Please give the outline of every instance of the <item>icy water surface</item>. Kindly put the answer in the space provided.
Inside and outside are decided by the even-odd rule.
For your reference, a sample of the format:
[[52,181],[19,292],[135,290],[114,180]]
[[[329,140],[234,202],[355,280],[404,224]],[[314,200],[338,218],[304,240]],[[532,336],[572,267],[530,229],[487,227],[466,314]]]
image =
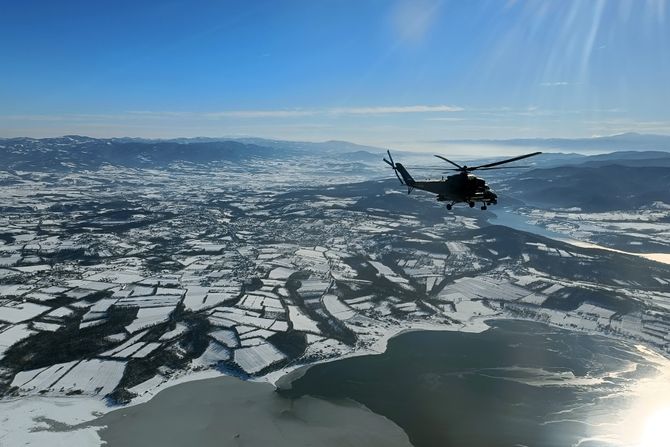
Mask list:
[[555,232],[538,225],[529,222],[526,216],[518,214],[507,209],[498,210],[491,211],[494,217],[490,220],[490,224],[507,226],[519,230],[568,243],[579,247],[605,250],[640,257],[661,263],[670,264],[670,253],[632,252],[625,251],[611,248],[585,241],[576,240],[565,234]]
[[[644,437],[645,421],[653,417],[654,411],[670,405],[667,361],[644,348],[615,340],[553,328],[540,323],[507,320],[491,322],[492,328],[480,334],[453,332],[411,332],[392,339],[383,355],[351,358],[314,366],[292,383],[292,389],[280,391],[289,398],[310,395],[336,400],[347,398],[360,402],[374,412],[387,417],[404,429],[413,445],[420,447],[437,446],[561,446],[656,446],[636,441]],[[653,402],[644,401],[654,385],[660,389],[653,393]]]
[[301,447],[315,446],[334,447],[353,445],[375,447],[411,447],[406,434],[389,420],[373,413],[352,401],[329,402],[310,397],[294,400],[285,399],[274,393],[274,387],[267,383],[245,382],[233,377],[221,377],[185,383],[166,389],[146,403],[119,409],[105,415],[87,426],[101,427],[100,436],[107,447],[159,446],[164,447],[213,447],[256,446]]

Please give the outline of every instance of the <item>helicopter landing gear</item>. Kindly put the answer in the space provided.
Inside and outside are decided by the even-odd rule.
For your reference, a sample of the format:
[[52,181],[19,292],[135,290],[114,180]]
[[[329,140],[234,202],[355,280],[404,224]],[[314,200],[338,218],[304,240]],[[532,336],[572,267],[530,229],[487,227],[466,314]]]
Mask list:
[[471,202],[468,202],[469,207],[472,208],[476,205],[475,204],[473,201],[469,201]]
[[482,205],[481,208],[481,210],[487,210],[487,205]]
[[451,210],[452,208],[452,204],[447,204],[446,207],[447,210]]

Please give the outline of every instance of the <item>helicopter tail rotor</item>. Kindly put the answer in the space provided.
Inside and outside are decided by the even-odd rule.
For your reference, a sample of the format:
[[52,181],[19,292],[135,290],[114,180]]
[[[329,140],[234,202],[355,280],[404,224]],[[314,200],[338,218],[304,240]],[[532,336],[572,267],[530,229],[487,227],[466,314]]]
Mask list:
[[389,150],[387,150],[388,157],[390,161],[383,157],[383,161],[389,165],[393,170],[400,183],[405,186],[405,182],[402,179],[398,172],[398,168],[394,162]]
[[408,193],[409,195],[415,186],[415,181],[409,173],[401,163],[395,163],[389,151],[387,149],[388,158],[390,159],[383,158],[383,161],[389,165],[393,169],[396,176],[401,184],[408,187],[407,188]]

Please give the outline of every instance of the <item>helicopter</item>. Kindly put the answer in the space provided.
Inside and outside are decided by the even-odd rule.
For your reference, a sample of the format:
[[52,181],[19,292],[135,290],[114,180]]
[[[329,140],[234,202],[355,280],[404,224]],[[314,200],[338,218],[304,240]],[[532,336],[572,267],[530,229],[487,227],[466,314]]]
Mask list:
[[481,210],[486,210],[487,206],[497,204],[497,196],[490,188],[483,179],[470,173],[475,170],[479,171],[512,168],[517,168],[521,166],[499,167],[500,165],[516,161],[541,154],[541,152],[536,152],[504,160],[472,167],[465,165],[460,165],[440,155],[434,156],[456,167],[447,169],[458,173],[439,180],[415,181],[406,169],[401,163],[395,163],[389,150],[387,150],[388,159],[383,158],[384,162],[390,165],[401,184],[407,186],[409,195],[414,188],[437,194],[437,201],[447,202],[446,207],[449,211],[456,203],[467,203],[472,209],[477,201],[482,203]]

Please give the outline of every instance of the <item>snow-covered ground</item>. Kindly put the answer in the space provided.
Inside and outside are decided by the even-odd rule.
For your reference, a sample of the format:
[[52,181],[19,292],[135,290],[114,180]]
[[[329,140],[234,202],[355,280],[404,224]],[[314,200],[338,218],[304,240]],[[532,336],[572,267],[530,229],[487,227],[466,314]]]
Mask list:
[[[127,170],[110,166],[93,173],[70,173],[58,182],[23,173],[18,185],[0,186],[1,196],[25,212],[0,216],[5,235],[0,241],[0,355],[5,361],[0,377],[4,399],[0,401],[0,444],[16,445],[22,438],[35,444],[98,441],[95,432],[27,431],[55,426],[39,418],[45,417],[68,425],[107,410],[105,395],[127,395],[134,403],[146,400],[165,387],[201,377],[230,373],[253,380],[274,382],[285,373],[314,363],[383,351],[390,337],[407,330],[483,331],[489,318],[517,318],[544,321],[557,326],[632,340],[668,354],[669,271],[659,266],[632,278],[598,263],[602,252],[556,245],[549,241],[527,240],[510,249],[504,236],[488,230],[484,219],[475,214],[446,214],[425,196],[411,196],[426,207],[423,213],[408,213],[394,201],[407,199],[383,184],[345,185],[354,191],[346,194],[328,172],[296,169],[304,174],[288,181],[275,174],[291,165],[254,163],[250,166],[226,165],[225,173],[191,166],[178,166],[178,174],[168,170]],[[570,298],[576,289],[594,296],[613,295],[637,304],[631,311],[620,312],[605,300],[581,299],[568,311],[547,306],[560,297]],[[644,232],[663,233],[656,215],[646,217]],[[54,355],[54,344],[42,349],[44,340],[74,347]],[[616,231],[632,230],[612,216]],[[360,201],[375,200],[362,211]],[[250,168],[259,170],[259,176],[249,176]]]

